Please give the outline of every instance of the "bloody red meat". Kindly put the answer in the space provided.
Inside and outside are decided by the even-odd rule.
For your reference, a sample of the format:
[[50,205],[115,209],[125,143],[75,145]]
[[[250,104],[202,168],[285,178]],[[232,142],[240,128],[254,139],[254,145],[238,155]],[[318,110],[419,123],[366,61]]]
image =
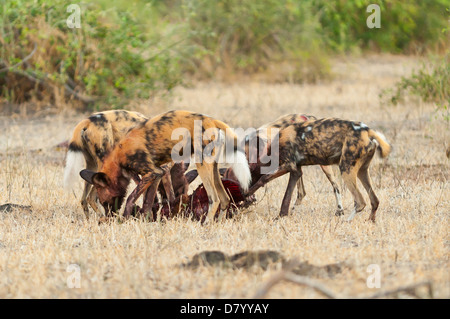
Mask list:
[[[180,216],[191,217],[196,220],[204,221],[208,208],[209,202],[207,194],[203,184],[200,184],[197,188],[191,195],[181,195],[177,197],[173,205],[170,205],[166,200],[161,209],[161,216],[169,219],[175,216]],[[237,212],[238,208],[245,207],[254,199],[252,198],[245,198],[241,191],[239,182],[228,179],[221,179],[225,189],[231,198],[231,202],[226,211],[226,218],[231,218]],[[156,220],[156,216],[161,204],[156,202],[153,206],[153,220]],[[219,212],[215,213],[218,218]]]

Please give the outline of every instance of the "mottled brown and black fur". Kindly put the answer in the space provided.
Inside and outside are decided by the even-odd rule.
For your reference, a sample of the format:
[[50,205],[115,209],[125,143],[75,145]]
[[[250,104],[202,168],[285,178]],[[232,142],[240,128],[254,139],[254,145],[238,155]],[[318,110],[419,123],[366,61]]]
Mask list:
[[[79,153],[83,155],[87,169],[95,171],[99,170],[102,166],[106,156],[111,152],[115,144],[127,134],[134,127],[145,122],[149,119],[138,112],[134,112],[123,110],[113,110],[93,114],[87,119],[83,120],[75,127],[73,135],[69,142],[68,159],[73,155]],[[187,194],[188,188],[188,182],[184,175],[186,168],[185,163],[178,163],[174,165],[166,168],[166,173],[162,180],[163,184],[158,189],[163,199],[174,200],[174,198],[182,194]],[[87,218],[89,217],[89,211],[88,204],[97,212],[99,212],[96,202],[97,198],[97,193],[90,183],[86,182],[81,202],[84,212]],[[109,206],[106,212],[119,210],[124,197],[117,197],[113,205]],[[140,178],[138,175],[129,174],[129,177],[139,184]],[[71,168],[69,162],[74,163],[68,160],[66,168],[66,175],[71,172]],[[67,184],[70,176],[65,176],[65,182]],[[122,182],[123,183],[129,179],[125,178]],[[78,177],[79,169],[76,174]]]
[[[263,134],[270,134],[271,128],[282,130],[291,125],[298,123],[302,123],[309,120],[316,120],[317,118],[311,115],[301,114],[288,114],[278,118],[274,121],[266,124],[257,129],[257,134],[259,139],[257,146],[263,145],[263,147],[267,144],[268,136],[260,136]],[[335,214],[339,216],[339,215],[343,214],[343,210],[340,192],[332,171],[331,166],[321,165],[320,166],[322,170],[331,184],[333,188],[336,200],[337,209]],[[261,173],[261,162],[259,161],[255,164],[251,164],[250,167],[252,174],[252,186],[256,184],[261,185],[260,179],[264,176]],[[302,177],[301,175],[297,182],[297,197],[295,205],[300,205],[302,200],[306,194]],[[279,144],[280,148],[284,147],[284,145]],[[230,168],[228,173],[232,173]],[[261,186],[254,186],[259,188]],[[257,151],[259,154],[259,149]]]
[[390,147],[381,134],[369,128],[365,124],[333,118],[319,119],[297,122],[280,128],[278,136],[279,145],[274,145],[273,140],[267,146],[271,152],[279,152],[279,168],[270,174],[263,175],[248,191],[247,195],[253,194],[258,188],[277,177],[289,172],[290,176],[287,189],[285,193],[280,211],[280,217],[288,214],[290,201],[294,187],[302,175],[301,167],[307,165],[321,165],[325,166],[337,164],[343,177],[344,182],[354,197],[355,203],[354,210],[349,219],[353,218],[356,213],[362,211],[365,206],[364,200],[357,187],[356,178],[359,178],[369,195],[372,207],[371,220],[375,222],[375,216],[379,201],[372,188],[368,168],[377,148],[381,150],[381,156],[386,157],[390,151]]
[[[137,112],[132,112],[124,110],[112,110],[92,114],[89,118],[83,120],[76,125],[69,143],[65,172],[64,181],[66,188],[69,188],[77,176],[79,179],[79,167],[83,163],[76,163],[84,158],[87,169],[96,171],[100,169],[106,156],[113,148],[116,143],[127,134],[130,129],[147,120],[145,116]],[[88,203],[98,213],[98,208],[96,204],[97,195],[91,184],[86,182],[82,196],[81,205],[87,218],[89,215]],[[78,154],[82,154],[81,158]]]
[[[99,198],[103,205],[111,205],[116,198],[124,196],[130,179],[123,171],[142,176],[142,180],[138,184],[136,188],[128,197],[124,213],[124,218],[129,216],[138,197],[146,192],[145,201],[148,207],[142,208],[146,211],[151,208],[154,200],[155,192],[162,177],[166,172],[163,165],[172,163],[172,149],[184,138],[172,139],[172,133],[174,129],[183,128],[190,133],[191,150],[194,154],[199,152],[203,153],[203,149],[210,141],[206,142],[202,138],[200,143],[193,137],[197,134],[194,133],[195,121],[200,121],[202,130],[215,129],[218,135],[220,131],[225,132],[229,127],[225,123],[202,114],[185,111],[169,111],[142,123],[133,129],[116,145],[111,153],[106,158],[101,171],[97,173],[89,170],[83,170],[80,175],[87,181],[94,184],[97,190]],[[196,164],[198,172],[207,191],[210,203],[208,212],[207,221],[212,219],[219,206],[223,211],[227,208],[230,200],[223,187],[218,170],[218,163],[214,161],[207,161],[204,153],[202,161]],[[247,176],[238,176],[244,189],[249,183],[250,174],[247,163],[243,154],[245,163],[239,163],[246,166]],[[237,137],[227,131],[226,137],[231,139],[232,144],[237,145]],[[236,148],[234,152],[242,152]]]
[[[256,149],[251,150],[259,155],[260,147],[266,147],[268,137],[264,133],[271,128],[282,129],[295,123],[303,122],[309,120],[316,119],[314,116],[301,114],[289,114],[283,116],[272,122],[266,124],[260,127],[255,135],[251,134],[247,136],[247,144],[245,148],[247,158],[249,158],[249,149],[250,145],[256,145]],[[333,173],[331,166],[320,165],[323,171],[330,182],[333,188],[336,200],[337,209],[335,214],[339,216],[339,215],[343,214],[343,210],[340,192]],[[261,173],[261,167],[265,165],[258,160],[255,162],[249,163],[252,179],[250,187],[254,186],[258,188],[263,184],[264,179]],[[297,182],[297,199],[294,205],[300,205],[306,193],[301,175]],[[227,169],[220,169],[220,172],[225,178],[237,181],[237,179],[231,167]],[[193,179],[196,175],[196,171],[194,170],[189,172]],[[248,197],[248,203],[251,203],[255,200],[251,197]],[[250,141],[256,137],[257,141]],[[286,170],[282,173],[288,173]]]

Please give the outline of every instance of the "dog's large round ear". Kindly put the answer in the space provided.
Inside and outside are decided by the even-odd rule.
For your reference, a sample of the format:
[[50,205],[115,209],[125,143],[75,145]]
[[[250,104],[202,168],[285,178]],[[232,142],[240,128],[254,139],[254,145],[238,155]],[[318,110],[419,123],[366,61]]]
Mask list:
[[84,169],[81,171],[80,172],[80,176],[86,181],[91,184],[93,184],[93,175],[94,175],[97,173],[90,170]]
[[89,183],[94,185],[103,187],[107,187],[109,183],[109,180],[106,174],[101,172],[94,172],[90,170],[85,169],[81,171],[80,170],[80,175],[83,179]]

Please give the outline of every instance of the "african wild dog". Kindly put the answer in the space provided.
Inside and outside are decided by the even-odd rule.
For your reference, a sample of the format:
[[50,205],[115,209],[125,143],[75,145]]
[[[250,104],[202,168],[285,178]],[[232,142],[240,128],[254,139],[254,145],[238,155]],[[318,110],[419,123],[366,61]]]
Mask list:
[[259,188],[268,182],[288,172],[290,173],[287,189],[283,199],[280,211],[280,217],[288,214],[290,202],[293,190],[297,182],[302,175],[301,167],[307,165],[327,165],[338,164],[344,182],[354,197],[355,203],[354,209],[348,220],[353,220],[356,213],[362,211],[366,205],[357,185],[357,177],[359,178],[369,195],[372,208],[370,220],[375,221],[375,216],[379,201],[372,188],[368,168],[377,148],[381,151],[381,157],[387,157],[391,148],[382,134],[371,129],[363,123],[330,118],[296,122],[282,127],[278,133],[279,145],[271,145],[272,141],[266,146],[272,152],[279,152],[279,168],[271,174],[263,175],[249,190],[246,195],[251,195]]
[[[83,120],[76,125],[69,143],[68,152],[66,158],[66,164],[64,174],[64,185],[66,189],[70,189],[75,182],[85,162],[86,168],[92,170],[99,170],[101,167],[106,155],[112,150],[115,144],[119,140],[133,127],[141,123],[148,119],[140,113],[123,110],[111,110],[92,114],[89,118]],[[82,196],[81,203],[86,217],[89,218],[89,211],[88,204],[97,212],[99,212],[96,203],[97,195],[91,184],[86,182]]]
[[[249,136],[248,139],[255,138],[259,138],[256,145],[257,149],[255,153],[259,154],[259,147],[264,147],[268,142],[269,137],[267,135],[272,127],[281,131],[290,125],[297,123],[301,123],[310,120],[316,120],[317,118],[311,115],[299,114],[288,114],[278,118],[274,121],[266,124],[258,128],[256,132],[257,136]],[[343,210],[341,196],[338,186],[335,180],[331,166],[321,165],[320,166],[322,170],[331,184],[333,188],[336,201],[337,209],[335,213],[338,216],[343,214]],[[250,167],[252,174],[252,187],[262,178],[261,169],[262,163],[258,161],[255,163],[251,163]],[[302,176],[300,176],[297,182],[297,197],[295,205],[300,205],[306,194]],[[224,176],[230,178],[233,173],[230,167]],[[286,147],[287,145],[278,144],[280,148]],[[249,146],[253,144],[249,141]]]
[[[133,129],[118,143],[107,157],[100,172],[95,172],[91,170],[83,170],[80,174],[86,181],[93,184],[96,188],[100,201],[104,205],[110,205],[118,198],[123,198],[130,180],[123,170],[143,177],[128,198],[123,216],[128,217],[133,209],[134,204],[139,196],[146,192],[145,201],[150,209],[153,205],[155,190],[165,172],[161,165],[173,162],[173,153],[174,147],[185,141],[185,146],[190,145],[189,151],[194,152],[195,156],[201,154],[201,161],[196,162],[196,167],[207,192],[209,200],[209,207],[206,222],[211,221],[219,207],[223,211],[228,207],[230,200],[221,182],[217,162],[214,158],[224,151],[224,147],[219,147],[210,155],[204,153],[208,146],[203,138],[203,131],[214,129],[214,141],[218,141],[226,130],[226,143],[233,143],[235,161],[231,164],[239,180],[241,186],[245,192],[250,182],[250,172],[244,152],[237,147],[237,136],[228,130],[229,126],[220,121],[204,115],[187,111],[169,111],[142,123]],[[173,139],[173,131],[182,127],[189,136],[186,140],[181,136],[176,137],[180,139]],[[199,140],[195,137],[199,128],[201,136]],[[201,124],[198,129],[197,123]]]
[[[260,154],[260,148],[264,148],[268,141],[267,131],[272,128],[282,129],[294,123],[304,122],[308,120],[316,119],[316,117],[310,115],[296,114],[288,114],[278,118],[274,121],[266,124],[258,128],[257,131],[252,134],[246,136],[246,140],[248,143],[245,147],[247,159],[250,155],[249,152],[254,152],[254,154]],[[341,196],[339,189],[334,177],[334,174],[330,166],[320,165],[327,178],[330,182],[333,188],[336,200],[337,209],[335,214],[338,216],[343,214],[343,210]],[[262,163],[257,160],[256,163],[251,160],[249,164],[252,177],[252,181],[250,187],[254,186],[262,177],[261,171]],[[306,194],[302,177],[301,175],[297,182],[297,199],[294,205],[300,205],[302,200]],[[237,180],[232,168],[220,169],[220,172],[226,179]],[[255,199],[249,196],[247,199],[247,204],[253,203]],[[190,171],[189,174],[195,179],[195,171]],[[252,144],[256,148],[249,150],[249,149]],[[257,140],[253,143],[252,139],[257,138]]]
[[[81,121],[75,128],[71,138],[69,144],[64,175],[64,185],[66,189],[69,189],[79,177],[79,173],[83,167],[84,161],[87,169],[98,171],[100,169],[106,156],[120,139],[124,137],[129,130],[137,125],[147,120],[145,116],[137,112],[133,112],[124,110],[113,110],[93,114],[88,118]],[[98,213],[99,211],[96,203],[97,195],[95,190],[90,183],[86,182],[82,196],[81,203],[86,217],[89,218],[89,211],[88,204]],[[187,182],[184,178],[184,169],[180,173],[181,168],[177,166],[172,167],[170,174],[177,180],[176,185],[175,194],[180,194],[180,192],[187,192]],[[139,181],[138,177],[134,175],[134,180]],[[164,191],[161,186],[160,191]]]

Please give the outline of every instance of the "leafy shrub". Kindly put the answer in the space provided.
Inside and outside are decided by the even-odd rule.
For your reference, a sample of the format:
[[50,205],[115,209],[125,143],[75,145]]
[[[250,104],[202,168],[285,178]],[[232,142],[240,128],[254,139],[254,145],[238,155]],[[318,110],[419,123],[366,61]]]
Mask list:
[[416,96],[426,102],[443,103],[449,103],[450,99],[450,53],[445,56],[440,58],[435,58],[433,63],[430,66],[425,64],[417,71],[413,72],[411,76],[402,78],[396,85],[393,91],[390,99],[393,104],[397,104],[401,100],[408,94]]
[[[339,52],[344,52],[356,47],[363,49],[372,49],[395,53],[424,53],[431,48],[435,50],[445,50],[448,46],[448,36],[442,32],[448,25],[449,11],[450,7],[447,0],[388,0],[381,1],[363,0],[347,0],[325,1],[314,1],[314,10],[318,12],[325,39],[328,46]],[[371,13],[366,12],[367,6],[372,3],[380,5],[381,28],[367,29],[366,20]]]
[[439,58],[433,58],[431,65],[424,63],[418,71],[414,72],[408,77],[402,77],[393,89],[388,89],[381,93],[382,98],[388,97],[390,103],[395,105],[401,101],[404,101],[405,97],[409,95],[417,97],[426,102],[430,102],[435,104],[437,117],[442,117],[445,121],[450,122],[450,54]]
[[198,0],[183,1],[183,14],[192,32],[189,40],[206,49],[209,54],[206,58],[197,61],[197,66],[207,73],[214,74],[219,66],[229,71],[243,71],[249,73],[265,71],[270,64],[286,61],[294,62],[294,65],[301,69],[308,65],[311,72],[320,76],[321,72],[326,73],[326,59],[321,57],[328,55],[324,52],[323,41],[318,20],[312,12],[312,3],[307,1],[277,0],[254,1],[250,0],[224,0],[218,1]]
[[81,10],[81,28],[70,29],[65,23],[70,14],[66,12],[66,2],[61,0],[41,1],[12,0],[0,7],[0,14],[3,18],[0,24],[0,40],[2,45],[0,55],[0,95],[7,96],[11,102],[19,103],[32,99],[41,100],[47,97],[53,103],[62,103],[70,99],[76,100],[79,105],[93,109],[107,105],[115,107],[119,107],[129,99],[137,97],[145,98],[157,91],[169,91],[181,82],[180,55],[170,49],[164,33],[155,34],[145,29],[137,19],[126,10],[102,10],[98,4],[84,5]]
[[[257,0],[97,0],[81,5],[81,29],[67,28],[67,2],[62,0],[10,0],[0,5],[0,98],[11,103],[42,102],[53,105],[68,103],[86,109],[121,107],[133,98],[145,98],[158,94],[170,92],[173,87],[185,83],[187,78],[211,78],[223,74],[239,75],[267,73],[272,81],[313,82],[330,77],[329,56],[357,51],[376,50],[397,53],[426,53],[429,49],[441,52],[448,48],[448,32],[443,32],[448,26],[448,0],[386,0],[377,2],[381,9],[381,29],[368,29],[366,8],[373,0]],[[409,90],[416,85],[413,78],[409,82],[405,79],[402,85]],[[426,82],[424,74],[419,73],[421,83]]]
[[[265,0],[261,1],[243,0],[220,0],[216,1],[200,0],[172,0],[171,5],[175,13],[181,7],[182,16],[192,32],[189,41],[205,49],[209,54],[201,59],[197,59],[194,71],[214,75],[220,67],[232,72],[238,71],[252,73],[264,71],[270,66],[282,62],[290,62],[292,73],[287,77],[294,82],[313,81],[327,77],[329,73],[328,59],[331,54],[344,53],[361,50],[373,50],[397,53],[426,53],[429,49],[437,51],[448,49],[448,36],[443,31],[448,25],[448,0],[412,0],[404,1],[392,0],[378,1],[381,11],[381,29],[368,29],[366,21],[371,12],[366,12],[367,8],[373,1],[367,0],[307,0],[303,1],[287,0]],[[278,68],[279,73],[284,69]]]

